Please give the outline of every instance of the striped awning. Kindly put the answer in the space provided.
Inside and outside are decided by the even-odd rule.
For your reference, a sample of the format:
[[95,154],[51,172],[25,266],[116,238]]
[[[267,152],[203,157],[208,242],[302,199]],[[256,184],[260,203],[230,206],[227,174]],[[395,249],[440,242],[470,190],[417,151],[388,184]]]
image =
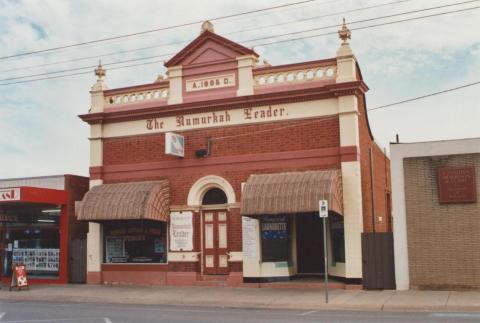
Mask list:
[[79,205],[76,213],[78,220],[94,221],[111,220],[139,220],[143,219],[150,220],[167,221],[168,219],[170,206],[169,199],[170,188],[168,179],[167,180],[156,181],[125,183],[105,184],[92,187],[86,194],[83,200]]
[[343,205],[341,172],[337,169],[331,170],[279,173],[273,174],[251,175],[248,179],[242,191],[241,206],[241,215],[264,215],[318,212],[319,206],[319,200],[328,200],[329,210],[333,211],[339,214],[343,214]]

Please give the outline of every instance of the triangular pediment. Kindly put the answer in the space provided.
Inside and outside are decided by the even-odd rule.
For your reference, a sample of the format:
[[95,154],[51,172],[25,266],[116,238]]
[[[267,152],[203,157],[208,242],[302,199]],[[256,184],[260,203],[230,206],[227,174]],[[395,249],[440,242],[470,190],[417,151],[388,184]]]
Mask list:
[[198,64],[224,60],[229,59],[234,59],[239,56],[250,55],[259,56],[254,51],[241,45],[227,39],[209,31],[204,31],[204,32],[179,52],[167,62],[164,64],[167,67],[182,65]]
[[223,51],[218,48],[213,48],[209,45],[213,44],[206,44],[205,48],[202,50],[198,50],[192,55],[185,60],[184,63],[191,64],[205,63],[213,61],[218,61],[222,60],[235,58],[237,56],[233,56],[232,53]]

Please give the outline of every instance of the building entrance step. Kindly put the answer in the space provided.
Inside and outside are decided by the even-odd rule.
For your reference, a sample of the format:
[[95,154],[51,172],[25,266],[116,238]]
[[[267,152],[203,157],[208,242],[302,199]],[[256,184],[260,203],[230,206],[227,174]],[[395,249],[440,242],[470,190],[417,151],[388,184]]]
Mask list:
[[219,282],[223,282],[228,280],[229,275],[201,275],[200,278],[201,281],[210,281]]

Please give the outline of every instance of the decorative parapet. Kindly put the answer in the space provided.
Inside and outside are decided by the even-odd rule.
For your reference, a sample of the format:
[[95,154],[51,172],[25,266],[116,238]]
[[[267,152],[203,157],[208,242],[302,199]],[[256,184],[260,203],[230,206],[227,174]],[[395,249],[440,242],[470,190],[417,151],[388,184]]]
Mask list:
[[336,66],[323,66],[311,67],[300,69],[288,70],[286,71],[284,70],[276,72],[274,71],[267,73],[263,74],[258,74],[254,76],[256,86],[273,85],[277,85],[287,83],[295,83],[306,82],[318,80],[336,79]]
[[134,88],[116,89],[105,92],[105,101],[107,106],[112,105],[120,105],[131,104],[137,102],[141,102],[153,100],[167,100],[169,96],[169,92],[168,83],[166,84],[155,84],[155,87]]

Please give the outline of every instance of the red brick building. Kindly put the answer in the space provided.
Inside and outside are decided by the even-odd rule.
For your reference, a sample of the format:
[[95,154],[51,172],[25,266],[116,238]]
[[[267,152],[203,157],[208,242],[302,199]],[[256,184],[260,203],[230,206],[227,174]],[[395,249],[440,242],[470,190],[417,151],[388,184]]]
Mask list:
[[[84,199],[78,218],[89,222],[88,247],[88,282],[93,283],[185,284],[221,277],[232,285],[289,279],[299,274],[321,274],[325,272],[323,261],[322,225],[318,217],[318,200],[329,200],[330,217],[327,233],[329,260],[329,274],[344,281],[358,284],[362,279],[361,232],[390,231],[389,198],[390,184],[388,160],[374,141],[368,123],[365,100],[366,85],[348,42],[350,34],[345,25],[339,33],[343,41],[334,58],[276,66],[258,64],[258,56],[254,51],[215,34],[212,24],[205,22],[200,35],[165,64],[168,77],[159,77],[154,83],[108,90],[104,80],[105,72],[101,66],[96,70],[97,82],[91,89],[92,103],[89,113],[79,117],[91,125],[91,190]],[[185,149],[183,159],[166,153],[166,132],[181,135],[179,148]]]

